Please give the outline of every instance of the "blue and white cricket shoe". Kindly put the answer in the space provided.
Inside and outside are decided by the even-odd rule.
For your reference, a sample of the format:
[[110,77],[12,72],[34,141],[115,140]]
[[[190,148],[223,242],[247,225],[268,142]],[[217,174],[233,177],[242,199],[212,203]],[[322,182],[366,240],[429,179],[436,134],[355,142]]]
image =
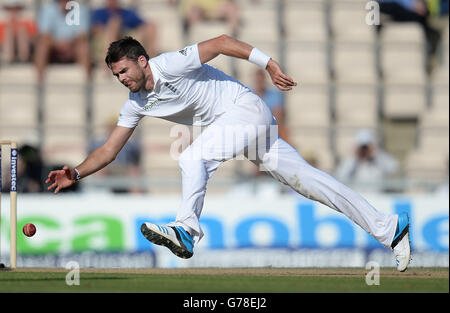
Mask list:
[[165,246],[171,250],[175,255],[181,258],[187,259],[193,256],[193,237],[188,233],[181,227],[163,226],[150,223],[146,222],[141,225],[141,231],[145,238],[151,242],[155,244]]
[[393,241],[391,247],[394,253],[396,261],[398,271],[402,272],[406,270],[408,266],[411,259],[411,254],[409,232],[409,218],[407,213],[403,212],[398,215],[398,221],[396,230]]

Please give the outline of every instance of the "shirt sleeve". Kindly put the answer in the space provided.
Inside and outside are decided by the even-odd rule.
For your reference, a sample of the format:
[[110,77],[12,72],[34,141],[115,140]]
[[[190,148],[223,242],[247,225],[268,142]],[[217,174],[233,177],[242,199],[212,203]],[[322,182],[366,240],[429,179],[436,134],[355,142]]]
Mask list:
[[198,45],[194,44],[186,47],[181,50],[162,54],[154,59],[156,64],[159,68],[161,74],[167,78],[173,78],[183,76],[193,71],[202,67],[200,60],[198,49]]
[[117,126],[120,126],[128,128],[133,128],[137,126],[140,120],[143,116],[140,114],[134,109],[132,101],[128,100],[123,106],[120,112],[118,120]]

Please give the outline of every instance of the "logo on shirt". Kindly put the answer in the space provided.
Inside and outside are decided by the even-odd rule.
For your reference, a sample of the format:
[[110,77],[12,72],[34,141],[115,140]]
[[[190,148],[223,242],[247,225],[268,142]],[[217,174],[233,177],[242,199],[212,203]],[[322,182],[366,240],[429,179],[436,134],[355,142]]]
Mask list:
[[177,94],[178,92],[178,91],[174,86],[167,82],[165,82],[164,85],[166,87],[174,93]]
[[187,48],[184,48],[184,49],[177,51],[180,53],[185,56],[187,56]]
[[153,107],[159,104],[160,103],[160,99],[158,99],[154,101],[149,103],[143,107],[144,111],[148,111]]

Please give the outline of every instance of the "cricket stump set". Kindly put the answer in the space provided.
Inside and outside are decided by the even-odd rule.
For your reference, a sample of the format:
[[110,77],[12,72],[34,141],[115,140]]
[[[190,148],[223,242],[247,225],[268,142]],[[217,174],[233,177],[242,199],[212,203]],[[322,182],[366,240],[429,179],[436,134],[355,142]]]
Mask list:
[[[1,227],[2,223],[1,216],[1,207],[2,185],[2,146],[9,146],[10,148],[10,216],[10,268],[15,269],[17,265],[17,170],[18,154],[17,145],[15,142],[7,140],[0,140],[0,245],[1,243]],[[1,244],[0,247],[0,269],[5,267],[3,263],[1,263]]]

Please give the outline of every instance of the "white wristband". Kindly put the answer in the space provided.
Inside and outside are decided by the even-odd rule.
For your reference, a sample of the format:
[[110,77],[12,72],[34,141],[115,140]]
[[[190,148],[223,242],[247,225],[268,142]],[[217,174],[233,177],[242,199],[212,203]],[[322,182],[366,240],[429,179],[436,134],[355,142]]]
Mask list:
[[248,58],[249,62],[253,63],[259,66],[264,69],[266,68],[268,63],[271,58],[271,57],[265,54],[257,48],[253,48]]

